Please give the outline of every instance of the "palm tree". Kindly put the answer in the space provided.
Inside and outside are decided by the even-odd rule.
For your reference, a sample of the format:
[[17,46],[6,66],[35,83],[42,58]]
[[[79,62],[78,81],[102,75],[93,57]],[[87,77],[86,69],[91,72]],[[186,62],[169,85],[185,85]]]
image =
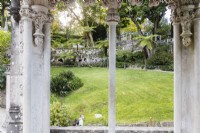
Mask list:
[[137,42],[137,45],[135,46],[142,46],[143,52],[145,59],[145,69],[146,71],[147,59],[151,56],[150,51],[151,50],[152,50],[154,44],[155,46],[156,42],[154,40],[155,37],[157,37],[157,35],[150,35],[148,36],[139,36],[134,38],[134,40],[138,41]]

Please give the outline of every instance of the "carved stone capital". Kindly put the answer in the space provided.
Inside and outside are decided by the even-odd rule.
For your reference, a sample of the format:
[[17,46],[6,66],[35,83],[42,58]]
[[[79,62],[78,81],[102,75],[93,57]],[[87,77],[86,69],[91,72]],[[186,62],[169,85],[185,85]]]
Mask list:
[[107,16],[106,18],[107,22],[119,22],[120,18],[119,14],[118,13],[118,9],[121,5],[121,0],[103,0],[103,4],[107,7],[108,7]]
[[48,0],[49,6],[49,8],[55,8],[57,3],[58,3],[58,0]]
[[186,0],[180,0],[182,1],[176,0],[165,0],[168,4],[169,8],[172,10],[171,19],[174,24],[176,23],[180,23],[181,24],[182,32],[180,35],[182,38],[182,44],[187,47],[188,46],[192,44],[192,37],[193,33],[192,32],[192,28],[193,20],[198,17],[200,16],[198,12],[199,12],[197,9],[195,13],[196,6],[195,6],[198,2],[199,4],[198,0],[190,0],[192,1]]
[[195,15],[194,10],[194,6],[187,6],[185,7],[186,6],[182,7],[179,15],[182,28],[182,32],[180,36],[182,37],[182,42],[184,46],[189,46],[192,42],[192,35],[193,35],[191,30],[192,28],[193,18],[194,20]]
[[199,6],[195,11],[195,19],[200,19],[200,4]]
[[85,7],[90,6],[94,6],[97,1],[98,0],[84,0],[84,6],[87,6]]
[[20,14],[22,19],[31,19],[32,13],[32,11],[29,6],[25,5],[22,5],[20,10]]
[[121,7],[121,0],[102,0],[104,5],[107,7],[109,8],[107,9],[117,9]]
[[43,46],[43,39],[44,41],[43,37],[44,39],[43,28],[44,24],[49,21],[49,18],[47,14],[48,13],[48,9],[45,7],[37,5],[33,5],[35,6],[32,6],[33,11],[32,18],[34,23],[35,29],[35,33],[32,35],[36,38],[34,38],[35,46]]
[[107,12],[107,14],[106,21],[109,22],[119,22],[120,21],[120,17],[118,13],[117,9],[113,8],[109,8]]
[[31,0],[20,0],[20,5],[31,5]]

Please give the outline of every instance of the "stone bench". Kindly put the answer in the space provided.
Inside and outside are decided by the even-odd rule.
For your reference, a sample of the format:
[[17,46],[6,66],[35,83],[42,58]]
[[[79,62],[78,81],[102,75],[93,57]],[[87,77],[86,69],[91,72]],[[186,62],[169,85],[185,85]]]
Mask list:
[[[51,132],[49,133],[108,133],[108,127],[100,126],[93,127],[91,126],[84,126],[82,127],[78,126],[74,127],[76,126],[72,127],[51,127]],[[173,127],[116,127],[116,133],[173,133],[174,131],[173,132]]]

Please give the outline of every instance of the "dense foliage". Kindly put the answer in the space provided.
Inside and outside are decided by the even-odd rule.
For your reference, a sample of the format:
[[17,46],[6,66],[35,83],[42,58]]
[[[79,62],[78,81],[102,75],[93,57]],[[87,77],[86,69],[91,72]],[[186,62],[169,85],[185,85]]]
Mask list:
[[64,71],[59,74],[59,75],[52,77],[51,82],[51,92],[56,94],[60,96],[64,96],[68,94],[72,91],[76,90],[83,86],[83,83],[80,78],[76,77],[71,71]]
[[8,64],[9,60],[6,55],[7,55],[8,47],[9,49],[10,39],[10,32],[5,32],[7,31],[0,30],[0,65],[7,64]]
[[70,115],[69,114],[68,108],[64,105],[63,106],[60,102],[56,101],[57,102],[53,102],[50,107],[50,125],[53,126],[60,126],[65,127],[63,126],[68,126],[72,125],[72,121],[73,122]]

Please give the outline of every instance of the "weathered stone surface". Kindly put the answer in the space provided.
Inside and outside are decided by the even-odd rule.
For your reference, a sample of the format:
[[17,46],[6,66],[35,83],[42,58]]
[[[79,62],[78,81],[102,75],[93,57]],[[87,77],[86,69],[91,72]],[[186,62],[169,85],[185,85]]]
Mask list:
[[5,108],[6,106],[6,90],[0,90],[0,107],[1,107]]
[[[103,127],[105,126],[99,127],[89,127],[86,126],[82,127],[51,127],[51,132],[49,133],[108,133],[108,127]],[[116,133],[174,133],[173,128],[174,127],[116,127]]]

